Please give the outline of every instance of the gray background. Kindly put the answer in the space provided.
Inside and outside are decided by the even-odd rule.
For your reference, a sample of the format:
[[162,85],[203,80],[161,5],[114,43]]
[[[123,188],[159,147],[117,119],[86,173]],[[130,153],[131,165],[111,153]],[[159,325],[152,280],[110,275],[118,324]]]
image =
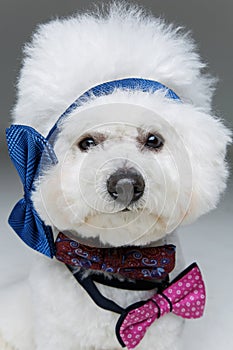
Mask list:
[[[0,271],[2,288],[7,281],[23,277],[27,271],[34,253],[28,248],[13,234],[6,221],[12,206],[21,195],[21,186],[14,170],[7,157],[4,132],[6,127],[10,124],[10,110],[15,100],[15,85],[22,58],[21,49],[24,42],[29,40],[32,32],[37,24],[58,16],[70,15],[77,10],[84,10],[91,7],[92,1],[84,0],[46,0],[35,1],[29,0],[0,0],[0,29],[1,45],[0,58],[1,62],[0,95],[1,116],[0,141],[1,146],[0,161],[0,218],[1,228],[0,251]],[[184,349],[195,350],[204,350],[208,347],[214,350],[223,349],[233,349],[232,329],[233,319],[233,310],[232,297],[233,283],[232,270],[233,266],[232,203],[233,186],[230,179],[228,188],[217,210],[201,218],[193,225],[180,229],[180,235],[187,264],[196,259],[201,266],[206,280],[208,291],[208,302],[205,317],[198,321],[190,321],[184,335]],[[233,0],[197,0],[193,1],[183,0],[139,0],[135,2],[150,10],[156,15],[165,17],[168,21],[184,26],[191,31],[193,36],[197,43],[202,57],[209,65],[209,72],[220,79],[214,102],[214,109],[216,113],[224,118],[227,126],[232,127],[232,97],[233,76],[232,72],[233,54],[232,38],[233,34],[232,16],[233,10]],[[231,148],[228,153],[228,160],[232,165],[233,153]]]

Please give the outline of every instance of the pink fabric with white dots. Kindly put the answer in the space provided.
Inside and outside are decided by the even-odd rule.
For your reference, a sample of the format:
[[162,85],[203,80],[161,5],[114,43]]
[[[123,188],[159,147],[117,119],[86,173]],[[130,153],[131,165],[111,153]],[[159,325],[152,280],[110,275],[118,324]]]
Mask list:
[[144,336],[149,326],[158,318],[169,312],[172,312],[177,315],[188,319],[201,317],[203,315],[206,297],[204,284],[200,270],[196,264],[193,264],[183,272],[180,277],[176,278],[161,294],[156,294],[143,305],[130,311],[126,316],[121,324],[119,334],[126,347],[130,350],[136,347]]

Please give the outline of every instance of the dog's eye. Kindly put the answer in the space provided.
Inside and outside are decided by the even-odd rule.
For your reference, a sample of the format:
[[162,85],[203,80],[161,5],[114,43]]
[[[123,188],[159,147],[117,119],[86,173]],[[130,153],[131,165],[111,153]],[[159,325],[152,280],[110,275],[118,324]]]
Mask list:
[[92,137],[88,137],[82,140],[78,143],[78,146],[81,150],[86,151],[91,148],[97,145],[97,144],[93,138]]
[[150,148],[157,149],[161,148],[163,146],[164,142],[164,140],[158,135],[156,135],[150,134],[147,139],[145,145],[146,146]]

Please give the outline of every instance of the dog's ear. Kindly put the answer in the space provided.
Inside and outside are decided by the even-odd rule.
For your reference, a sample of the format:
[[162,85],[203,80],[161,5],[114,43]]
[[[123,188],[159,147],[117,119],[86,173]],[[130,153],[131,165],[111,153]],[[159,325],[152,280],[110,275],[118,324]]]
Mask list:
[[193,119],[194,122],[187,131],[186,140],[186,144],[189,154],[192,170],[192,191],[189,209],[183,221],[183,223],[191,222],[201,215],[215,208],[221,195],[224,191],[226,187],[226,183],[229,173],[227,164],[225,159],[227,146],[232,142],[230,130],[224,126],[223,122],[219,118],[200,112],[194,112]]

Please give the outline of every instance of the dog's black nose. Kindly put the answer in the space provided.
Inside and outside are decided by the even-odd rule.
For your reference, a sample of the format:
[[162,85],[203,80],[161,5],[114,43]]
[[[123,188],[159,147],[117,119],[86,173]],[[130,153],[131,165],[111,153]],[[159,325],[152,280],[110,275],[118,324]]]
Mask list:
[[131,203],[137,201],[143,194],[145,186],[144,180],[141,174],[137,170],[133,168],[127,169],[121,168],[111,175],[107,181],[107,189],[110,195],[116,200],[122,203],[126,207]]

